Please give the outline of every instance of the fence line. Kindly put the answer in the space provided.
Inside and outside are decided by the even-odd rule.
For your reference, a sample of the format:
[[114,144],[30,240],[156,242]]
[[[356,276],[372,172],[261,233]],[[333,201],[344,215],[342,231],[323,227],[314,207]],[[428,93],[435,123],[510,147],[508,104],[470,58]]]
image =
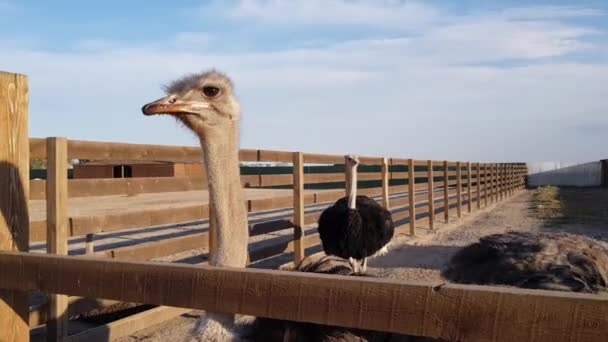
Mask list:
[[0,288],[16,291],[39,291],[188,308],[225,312],[234,312],[271,318],[366,329],[460,341],[478,341],[513,342],[516,335],[519,341],[565,341],[576,335],[578,341],[603,342],[608,333],[608,298],[596,295],[567,293],[552,291],[450,284],[438,286],[434,284],[371,278],[339,276],[296,272],[225,268],[143,262],[139,263],[10,252],[0,252]]
[[[167,146],[80,141],[61,138],[27,139],[27,99],[22,106],[0,106],[0,122],[20,122],[20,126],[3,136],[9,141],[0,141],[0,158],[11,162],[15,151],[21,151],[14,168],[26,175],[28,168],[26,157],[47,159],[49,174],[46,181],[27,181],[27,177],[22,177],[21,192],[7,191],[15,186],[0,182],[1,208],[7,222],[17,222],[17,227],[8,227],[0,220],[0,249],[26,251],[30,232],[34,241],[46,239],[50,253],[66,254],[68,236],[86,235],[88,252],[93,252],[93,233],[138,228],[143,226],[183,222],[209,217],[208,205],[175,209],[86,217],[68,217],[67,197],[94,196],[115,191],[117,186],[127,187],[127,191],[162,192],[174,189],[197,190],[205,188],[204,177],[184,180],[166,179],[136,180],[67,180],[67,158],[104,160],[121,159],[145,160],[201,161],[202,153],[199,147]],[[169,274],[149,273],[163,284],[182,284],[197,272],[183,266],[111,261],[98,258],[81,258],[45,255],[0,253],[0,308],[0,316],[8,318],[12,329],[5,329],[0,322],[0,339],[13,341],[22,340],[22,335],[7,335],[6,331],[16,331],[11,324],[28,321],[23,313],[25,303],[13,300],[22,297],[22,291],[40,290],[55,294],[48,308],[48,325],[53,340],[65,340],[68,304],[74,300],[64,295],[71,295],[164,305],[172,305],[246,313],[243,307],[214,307],[184,299],[172,291],[166,287],[155,292],[159,297],[153,300],[147,291],[124,292],[125,285],[142,286],[141,277],[116,283],[110,280],[113,271],[132,269],[134,273],[119,273],[126,277],[160,267]],[[517,163],[485,164],[477,163],[476,173],[471,172],[469,163],[396,158],[365,156],[359,158],[362,164],[379,166],[378,171],[361,173],[358,179],[380,181],[380,187],[361,188],[358,193],[372,196],[393,211],[393,217],[403,225],[409,224],[409,234],[415,235],[419,223],[427,222],[433,230],[437,211],[443,211],[446,224],[452,208],[456,207],[460,218],[464,201],[469,209],[476,200],[478,208],[505,198],[524,186],[525,164]],[[306,164],[344,164],[344,156],[283,151],[241,150],[239,156],[242,161],[268,161],[293,163],[292,174],[242,176],[245,186],[262,187],[283,185],[292,187],[292,196],[259,200],[250,200],[245,203],[249,212],[278,209],[293,209],[292,219],[277,220],[266,226],[253,227],[252,235],[283,229],[293,229],[294,237],[285,245],[273,245],[250,252],[250,261],[280,253],[293,252],[295,262],[305,257],[306,248],[319,245],[319,234],[305,234],[304,226],[315,223],[324,206],[343,196],[345,191],[304,193],[305,185],[332,182],[344,182],[344,175],[340,173],[318,174],[306,173]],[[416,293],[428,293],[433,287],[408,284],[396,285],[384,280],[366,280],[296,274],[283,275],[270,271],[231,270],[214,268],[196,275],[203,278],[217,276],[216,280],[235,278],[241,279],[233,284],[244,294],[243,286],[268,287],[266,277],[271,275],[287,286],[286,303],[294,299],[314,302],[319,299],[312,294],[297,294],[289,290],[306,283],[323,291],[352,292],[369,282],[392,291],[374,294],[381,305],[369,312],[384,323],[369,323],[342,319],[320,318],[315,311],[301,313],[295,320],[372,328],[383,330],[444,337],[445,332],[424,328],[425,317],[430,314],[442,317],[446,325],[462,328],[462,322],[456,322],[453,314],[446,316],[452,299],[434,296],[426,297],[437,304],[428,312],[415,305],[408,322],[396,324],[390,320],[389,312],[395,312],[395,292],[415,301]],[[182,239],[115,250],[104,255],[109,258],[140,260],[163,253],[170,253],[206,240],[209,247],[212,234],[206,233]],[[47,202],[47,221],[32,222],[30,231],[26,220],[9,220],[7,216],[18,214],[27,219],[27,206],[30,183],[33,198],[45,198]],[[452,293],[463,298],[481,298],[487,293],[493,298],[504,299],[500,289],[478,290],[473,287],[449,286],[439,293]],[[556,296],[516,291],[513,298],[533,297],[535,302],[571,307],[571,299],[548,299]],[[14,82],[13,75],[7,79],[0,73],[0,88],[3,92],[9,83],[23,94],[28,89],[25,81]],[[270,317],[292,319],[288,314],[261,312],[252,309],[251,313]],[[530,319],[538,327],[548,327],[536,313]],[[478,305],[480,312],[496,312],[487,302]],[[502,322],[506,334],[494,341],[508,340],[513,332]],[[472,337],[471,341],[484,340],[469,332],[459,331],[462,336]],[[336,309],[340,317],[360,311]],[[201,287],[191,287],[189,291],[200,291],[211,285],[205,281]],[[257,304],[271,304],[273,299],[262,296]],[[322,284],[333,279],[333,290]],[[590,330],[587,326],[580,328],[581,334],[588,334]],[[26,111],[17,113],[7,109],[18,107]],[[69,281],[79,280],[76,285],[70,285],[62,280]],[[243,305],[255,306],[253,302],[245,300]],[[15,208],[15,196],[21,196]],[[605,310],[604,301],[597,310]],[[407,171],[398,171],[398,167],[406,167]],[[320,206],[307,212],[311,205]],[[294,306],[287,305],[287,310],[293,310]],[[443,191],[443,197],[434,196]],[[103,256],[97,253],[89,256]]]

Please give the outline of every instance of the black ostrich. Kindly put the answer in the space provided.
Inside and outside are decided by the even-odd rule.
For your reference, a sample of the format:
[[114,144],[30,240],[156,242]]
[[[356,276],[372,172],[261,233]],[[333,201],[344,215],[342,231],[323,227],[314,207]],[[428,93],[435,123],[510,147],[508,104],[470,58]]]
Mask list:
[[366,196],[357,196],[357,168],[359,161],[356,156],[345,156],[345,163],[347,178],[347,196],[340,199],[333,205],[324,210],[318,221],[318,229],[323,248],[327,255],[334,255],[349,260],[355,272],[366,272],[367,266],[367,258],[386,253],[388,244],[394,235],[394,225],[390,211],[384,208],[374,200]]
[[603,243],[587,237],[565,233],[549,233],[509,232],[504,234],[495,234],[483,237],[477,242],[465,247],[455,254],[442,272],[442,276],[452,282],[467,284],[516,286],[522,288],[591,293],[605,292],[608,282],[608,247]]

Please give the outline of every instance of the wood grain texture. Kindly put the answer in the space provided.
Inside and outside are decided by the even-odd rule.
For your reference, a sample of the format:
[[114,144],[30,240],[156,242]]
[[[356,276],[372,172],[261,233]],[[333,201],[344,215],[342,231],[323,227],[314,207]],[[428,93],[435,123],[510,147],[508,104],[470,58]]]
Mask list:
[[410,232],[410,236],[415,236],[416,228],[416,223],[415,216],[416,218],[415,197],[415,188],[414,165],[414,159],[408,159],[408,188],[409,210],[409,215],[410,219],[409,224]]
[[472,194],[472,188],[473,184],[472,177],[472,172],[471,163],[467,161],[466,166],[466,170],[467,176],[466,174],[467,182],[467,212],[470,213],[472,212],[472,201],[473,203]]
[[449,196],[448,198],[449,192],[448,194],[449,188],[448,167],[448,163],[447,161],[443,161],[443,182],[444,188],[443,186],[444,191],[443,196],[443,201],[444,217],[445,223],[449,223]]
[[476,205],[478,210],[481,209],[481,181],[482,183],[481,176],[481,165],[480,163],[476,163],[476,180],[477,178],[476,186],[476,190],[477,200]]
[[305,255],[305,249],[303,241],[303,229],[305,225],[304,198],[304,164],[303,153],[299,152],[294,152],[292,156],[293,160],[293,199],[294,217],[293,221],[294,225],[294,262],[297,263],[303,259]]
[[457,169],[456,173],[456,177],[457,177],[456,181],[457,189],[456,187],[457,201],[457,214],[458,218],[462,218],[462,166],[461,162],[457,162],[456,165]]
[[389,167],[389,163],[388,158],[383,158],[382,163],[381,175],[382,181],[382,204],[386,209],[390,209],[389,196],[389,182],[390,178]]
[[[47,153],[48,160],[47,165],[46,199],[47,217],[47,253],[51,254],[64,255],[68,255],[68,173],[68,161],[67,140],[64,138],[52,137],[46,139]],[[47,330],[46,338],[48,342],[64,341],[68,334],[68,319],[67,315],[68,301],[67,296],[59,294],[49,294]]]
[[241,269],[145,262],[139,263],[11,252],[0,252],[0,288],[39,291],[177,307],[200,309],[216,312],[232,312],[273,318],[425,336],[450,340],[476,342],[501,342],[524,341],[546,342],[567,341],[604,342],[608,332],[608,299],[603,296],[552,291],[528,290],[499,287],[446,284],[442,285],[399,280],[252,269]]
[[[28,213],[29,185],[29,98],[28,80],[25,75],[0,72],[0,221],[0,251],[28,251],[29,245],[29,217]],[[0,290],[0,342],[22,342],[29,341],[28,313],[29,301],[29,294],[25,292]]]
[[429,223],[429,227],[432,231],[434,229],[435,213],[434,190],[434,180],[433,161],[428,159],[427,164],[428,171],[427,180],[428,189],[427,190],[428,194]]

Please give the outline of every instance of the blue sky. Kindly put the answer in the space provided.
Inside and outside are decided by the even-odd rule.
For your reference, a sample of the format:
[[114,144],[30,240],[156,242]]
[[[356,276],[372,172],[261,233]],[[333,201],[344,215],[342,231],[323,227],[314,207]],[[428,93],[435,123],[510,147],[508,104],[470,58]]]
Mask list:
[[213,67],[223,70],[234,79],[243,110],[242,147],[329,153],[344,153],[474,161],[541,160],[581,161],[608,158],[606,147],[608,121],[608,1],[480,1],[316,0],[152,1],[56,2],[0,0],[0,70],[24,73],[30,77],[30,136],[64,136],[75,139],[182,145],[195,145],[197,140],[168,117],[148,118],[141,115],[141,105],[162,95],[161,85],[183,74]]

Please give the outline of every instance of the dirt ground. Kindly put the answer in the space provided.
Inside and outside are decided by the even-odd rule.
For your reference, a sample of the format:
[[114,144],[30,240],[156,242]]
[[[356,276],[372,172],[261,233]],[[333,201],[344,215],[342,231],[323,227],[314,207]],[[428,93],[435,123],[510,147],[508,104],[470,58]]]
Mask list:
[[[430,232],[422,227],[420,236],[413,238],[407,235],[406,228],[393,240],[389,254],[369,261],[369,272],[384,277],[395,279],[425,281],[441,283],[440,270],[445,263],[459,248],[476,241],[481,236],[509,231],[559,231],[585,235],[608,243],[608,189],[544,189],[540,191],[525,190],[508,199],[469,214],[464,207],[462,219],[458,220],[454,209],[449,224],[443,223],[443,215],[438,215],[435,231]],[[201,311],[193,311],[179,317],[116,340],[120,342],[147,341],[186,341]],[[559,204],[548,213],[545,209],[550,203]]]

